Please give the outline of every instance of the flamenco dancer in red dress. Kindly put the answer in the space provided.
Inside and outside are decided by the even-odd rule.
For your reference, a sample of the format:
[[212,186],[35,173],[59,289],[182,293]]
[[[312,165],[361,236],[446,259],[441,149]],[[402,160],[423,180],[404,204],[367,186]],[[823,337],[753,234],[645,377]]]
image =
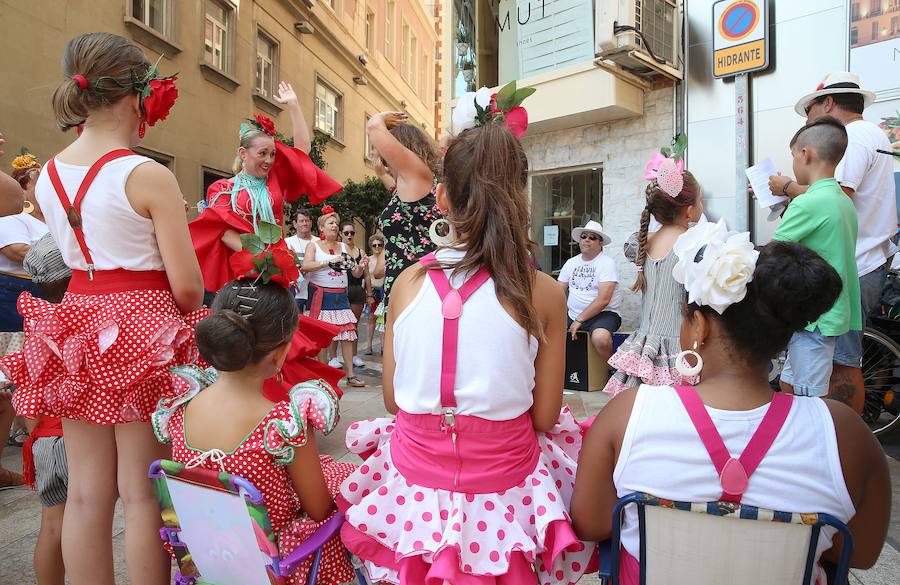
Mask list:
[[174,175],[163,166],[130,150],[143,138],[147,127],[166,117],[177,96],[173,78],[162,77],[136,44],[110,33],[90,33],[73,38],[66,47],[63,61],[64,77],[53,96],[54,113],[61,129],[84,128],[79,137],[47,163],[37,179],[35,193],[52,236],[73,276],[61,304],[52,304],[25,293],[18,298],[18,309],[25,319],[26,340],[22,352],[2,358],[2,370],[17,387],[13,400],[18,414],[25,417],[54,416],[63,418],[69,474],[68,498],[62,532],[62,550],[68,581],[75,585],[114,585],[111,529],[116,501],[122,497],[126,529],[125,558],[132,585],[158,585],[169,580],[169,564],[159,539],[160,515],[145,472],[152,461],[167,454],[154,438],[149,421],[158,401],[182,393],[184,383],[169,368],[197,362],[192,323],[201,317],[202,279],[195,256],[182,253],[190,243],[182,196]]
[[[233,179],[220,179],[209,187],[206,198],[206,207],[199,217],[189,224],[191,236],[200,264],[206,290],[215,291],[244,272],[233,267],[243,268],[241,234],[255,234],[262,236],[274,226],[283,229],[284,204],[305,194],[314,205],[340,190],[341,186],[313,163],[308,154],[311,147],[309,131],[297,98],[290,84],[282,82],[274,100],[286,105],[291,117],[294,132],[293,147],[276,131],[273,121],[260,114],[242,125],[238,153],[239,170]],[[301,315],[281,377],[268,380],[263,393],[273,401],[285,400],[291,386],[304,381],[322,378],[335,389],[344,373],[310,358],[330,344],[337,331],[335,327]]]

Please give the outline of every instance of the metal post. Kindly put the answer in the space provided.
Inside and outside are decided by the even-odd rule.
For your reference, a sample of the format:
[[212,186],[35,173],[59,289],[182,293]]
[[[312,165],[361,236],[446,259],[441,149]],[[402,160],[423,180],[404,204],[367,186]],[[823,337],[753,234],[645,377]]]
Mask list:
[[750,164],[750,118],[749,74],[739,74],[734,77],[735,99],[735,181],[735,224],[732,229],[739,231],[749,231],[751,224],[750,215],[751,211],[750,200],[747,186],[748,182],[745,172]]

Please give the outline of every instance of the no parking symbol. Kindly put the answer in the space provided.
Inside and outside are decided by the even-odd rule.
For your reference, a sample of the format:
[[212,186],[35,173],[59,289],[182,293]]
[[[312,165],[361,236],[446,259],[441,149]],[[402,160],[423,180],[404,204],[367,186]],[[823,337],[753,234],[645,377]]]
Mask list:
[[713,74],[715,78],[727,77],[743,73],[762,70],[768,67],[767,18],[767,6],[765,1],[759,2],[752,0],[719,0],[713,4]]

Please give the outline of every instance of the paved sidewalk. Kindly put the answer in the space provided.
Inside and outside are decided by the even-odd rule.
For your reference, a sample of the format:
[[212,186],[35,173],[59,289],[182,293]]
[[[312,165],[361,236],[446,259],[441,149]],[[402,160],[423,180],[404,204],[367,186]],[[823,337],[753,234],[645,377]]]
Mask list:
[[[24,488],[0,490],[0,585],[35,585],[32,556],[40,522],[40,505],[34,493]],[[368,366],[357,371],[369,385],[364,388],[346,388],[341,403],[341,421],[334,433],[321,439],[319,443],[321,450],[339,460],[358,462],[358,458],[346,449],[343,439],[347,427],[357,420],[387,415],[381,397],[379,356],[365,356]],[[854,585],[897,585],[900,581],[900,469],[900,461],[890,459],[895,503],[890,526],[889,539],[876,566],[870,571],[853,571],[850,582]],[[596,413],[604,406],[608,398],[600,392],[588,393],[566,392],[565,401],[579,420]],[[124,528],[119,505],[113,527],[117,582],[121,585],[129,584],[123,561]],[[4,451],[3,466],[17,470],[21,469],[21,449],[9,447]],[[579,583],[586,585],[595,585],[600,583],[596,575],[587,575]],[[896,454],[900,441],[899,436],[889,440],[887,447]]]

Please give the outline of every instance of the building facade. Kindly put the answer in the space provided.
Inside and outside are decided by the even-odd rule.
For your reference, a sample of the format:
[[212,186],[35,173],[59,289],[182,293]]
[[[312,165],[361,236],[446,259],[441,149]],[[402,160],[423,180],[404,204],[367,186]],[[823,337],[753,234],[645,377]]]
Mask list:
[[364,127],[370,116],[385,110],[405,111],[412,121],[434,136],[439,119],[435,113],[437,37],[433,5],[418,0],[76,0],[65,2],[38,0],[26,3],[0,0],[0,48],[4,56],[4,82],[0,88],[0,130],[7,139],[6,154],[0,162],[5,168],[21,146],[26,146],[43,160],[62,149],[75,135],[58,131],[51,109],[51,95],[62,78],[60,63],[65,44],[72,36],[91,31],[110,31],[138,42],[152,62],[161,56],[161,72],[178,75],[179,98],[168,120],[149,130],[139,150],[172,168],[188,201],[199,201],[209,183],[232,174],[241,120],[259,112],[272,118],[280,130],[290,136],[290,117],[272,97],[281,79],[293,84],[308,124],[330,136],[325,153],[328,173],[341,182],[373,174]]
[[[624,21],[628,16],[609,12],[627,3],[584,0],[499,0],[445,0],[443,87],[447,95],[445,120],[449,121],[455,97],[483,86],[494,87],[513,81],[538,89],[524,104],[529,114],[529,129],[522,142],[530,164],[529,189],[532,207],[532,237],[539,247],[539,261],[544,271],[555,275],[568,258],[578,253],[578,244],[571,239],[572,230],[590,218],[601,222],[614,241],[605,251],[617,261],[622,287],[630,286],[636,274],[634,265],[624,258],[623,243],[637,230],[645,201],[644,166],[654,151],[671,142],[676,128],[677,67],[671,67],[662,74],[650,71],[638,64],[627,69],[610,60],[597,56],[606,45],[619,43],[613,32],[613,20]],[[622,309],[625,330],[637,326],[640,295],[626,294]],[[675,1],[656,0],[672,9],[668,17],[670,53],[673,47]]]

